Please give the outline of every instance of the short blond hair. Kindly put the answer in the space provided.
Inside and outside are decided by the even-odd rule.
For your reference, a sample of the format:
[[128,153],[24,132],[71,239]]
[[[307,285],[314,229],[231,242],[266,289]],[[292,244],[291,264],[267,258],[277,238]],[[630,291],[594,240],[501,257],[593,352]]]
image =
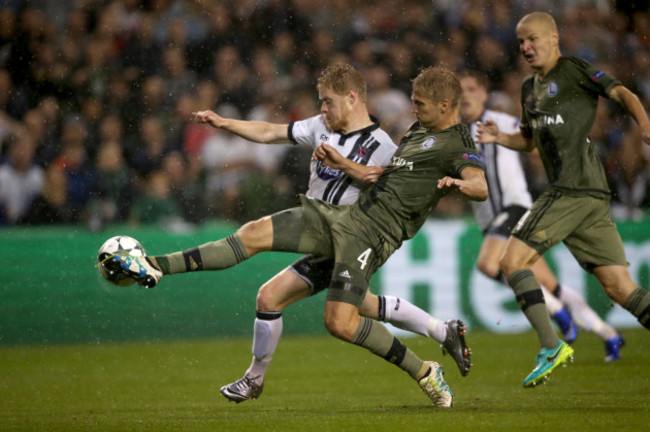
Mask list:
[[449,69],[441,66],[424,68],[412,81],[413,90],[421,92],[435,102],[440,102],[445,99],[450,101],[451,107],[456,108],[459,104],[462,93],[462,88],[459,80],[456,74]]
[[546,12],[536,11],[528,14],[521,18],[518,24],[525,24],[533,22],[540,23],[546,31],[548,31],[551,33],[558,33],[557,25],[552,15]]
[[317,80],[317,89],[330,89],[336,94],[342,96],[346,95],[350,91],[354,91],[360,100],[365,102],[367,94],[367,86],[365,78],[359,71],[349,64],[337,63],[328,66],[321,72]]

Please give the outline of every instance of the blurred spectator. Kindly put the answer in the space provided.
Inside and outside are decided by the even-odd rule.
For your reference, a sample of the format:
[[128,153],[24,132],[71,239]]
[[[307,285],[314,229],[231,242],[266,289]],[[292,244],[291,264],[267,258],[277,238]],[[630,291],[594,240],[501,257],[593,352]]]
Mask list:
[[181,152],[176,151],[172,151],[163,159],[162,168],[169,181],[172,195],[181,208],[183,219],[191,223],[197,224],[203,222],[210,213],[205,201],[205,191],[204,182],[201,176],[202,168],[199,161],[196,159],[188,161],[184,158]]
[[207,77],[211,76],[212,59],[215,53],[221,48],[225,46],[238,46],[245,51],[249,51],[252,47],[252,41],[249,40],[249,35],[237,29],[232,9],[226,2],[208,2],[206,5],[207,32],[204,38],[196,41],[190,41],[188,48],[188,64],[202,77]]
[[159,72],[162,57],[160,46],[154,39],[154,31],[155,21],[152,13],[146,13],[141,16],[132,36],[126,43],[121,56],[121,63],[124,70],[125,74],[129,81],[136,81],[140,82],[145,79]]
[[366,74],[366,78],[368,83],[368,109],[371,114],[377,116],[381,123],[382,128],[390,135],[394,142],[398,143],[404,133],[413,123],[416,120],[411,111],[412,109],[409,95],[400,90],[391,87],[389,71],[388,67],[381,65],[376,65],[369,69]]
[[[217,210],[217,216],[227,219],[240,221],[241,209],[241,186],[248,176],[254,174],[257,169],[257,158],[256,154],[258,145],[247,141],[237,136],[216,129],[214,134],[207,138],[202,147],[202,156],[203,168],[206,173],[206,191],[209,203]],[[223,114],[228,117],[238,117],[237,113]]]
[[104,106],[99,98],[92,96],[82,99],[78,120],[85,130],[85,134],[84,141],[88,158],[89,159],[94,159],[97,149],[96,147],[99,140],[99,129],[100,123],[104,115]]
[[613,161],[614,171],[609,174],[609,181],[613,196],[611,209],[614,219],[624,220],[628,219],[639,220],[643,217],[642,208],[650,206],[650,154],[642,140],[638,128],[629,122],[619,146],[611,152]]
[[[35,110],[30,110],[25,117],[24,122],[29,133],[33,135],[37,143],[37,160],[44,166],[50,163],[58,154],[60,150],[61,118],[61,110],[56,98],[52,96],[47,96],[39,100]],[[35,117],[30,116],[31,111],[35,111]],[[38,126],[33,123],[37,121],[41,124]]]
[[122,119],[117,113],[109,113],[100,120],[98,130],[98,142],[101,143],[113,142],[122,143],[124,136],[124,131]]
[[98,99],[102,99],[106,93],[108,87],[109,79],[113,72],[116,65],[110,64],[114,54],[113,47],[110,39],[105,39],[94,37],[89,40],[87,44],[83,49],[82,64],[72,74],[70,78],[74,91],[79,96],[93,96]]
[[185,55],[182,49],[176,46],[171,46],[163,51],[163,71],[162,75],[165,92],[165,104],[167,108],[173,108],[178,98],[184,95],[196,90],[197,78],[196,74],[192,71],[187,69]]
[[67,203],[71,209],[71,213],[69,216],[71,221],[82,221],[85,211],[86,205],[89,201],[94,181],[94,170],[92,165],[88,159],[85,142],[87,131],[82,122],[77,118],[70,118],[65,121],[63,126],[61,140],[61,149],[59,155],[52,161],[52,165],[59,168],[65,173],[66,179],[66,187]]
[[[126,167],[134,174],[136,192],[147,174],[161,169],[173,176],[172,193],[178,198],[179,185],[206,191],[205,201],[211,204],[204,217],[242,217],[264,206],[254,200],[260,195],[273,193],[279,201],[300,191],[301,165],[291,161],[305,159],[295,147],[284,148],[276,154],[253,152],[257,157],[246,157],[246,144],[234,143],[224,155],[209,142],[225,138],[190,121],[192,108],[236,111],[238,118],[290,120],[309,117],[295,112],[315,110],[312,83],[323,64],[335,61],[354,62],[365,74],[371,87],[369,107],[396,141],[411,122],[410,103],[411,80],[420,68],[439,63],[454,69],[475,68],[491,76],[490,107],[519,116],[521,81],[531,71],[518,54],[513,24],[525,13],[539,8],[552,12],[565,36],[561,39],[563,55],[580,55],[618,78],[650,107],[650,18],[648,2],[569,0],[545,0],[530,2],[469,0],[465,2],[445,1],[389,0],[350,2],[343,0],[280,0],[221,2],[167,0],[81,1],[73,2],[0,2],[0,158],[9,156],[5,138],[23,127],[36,146],[35,160],[55,179],[62,173],[70,196],[57,197],[50,190],[40,198],[43,207],[51,206],[53,221],[71,221],[93,212],[83,207],[93,192],[96,155],[112,140],[123,146]],[[603,101],[591,136],[607,169],[615,197],[648,212],[647,202],[622,198],[637,190],[648,170],[648,156],[629,163],[634,131],[622,123]],[[534,188],[547,182],[534,154],[527,156],[529,184]],[[240,204],[242,193],[251,197],[244,210]],[[196,221],[202,211],[189,215],[185,207],[185,217]],[[83,162],[72,170],[73,160],[76,153]],[[75,144],[82,135],[83,150]],[[66,120],[74,117],[77,127]]]
[[182,212],[179,204],[174,198],[171,192],[170,180],[165,172],[161,170],[156,170],[150,172],[146,180],[146,185],[141,193],[137,196],[130,208],[129,222],[133,224],[141,224],[156,223],[171,227],[177,224],[183,224]]
[[[186,123],[183,131],[181,149],[184,155],[188,158],[190,162],[199,161],[201,154],[203,144],[208,137],[213,134],[213,130],[204,126],[194,122],[190,112],[188,113],[184,107],[181,114],[177,109],[177,115],[183,115]],[[219,103],[219,88],[214,82],[207,80],[202,80],[197,86],[197,90],[196,99],[194,99],[194,105],[195,109],[216,109]]]
[[289,31],[284,31],[275,35],[272,44],[272,54],[274,58],[275,72],[279,75],[280,79],[283,83],[290,84],[287,80],[291,73],[291,66],[297,62],[297,48],[294,37]]
[[41,193],[33,200],[29,209],[17,222],[19,224],[30,225],[34,225],[58,223],[69,223],[78,221],[78,209],[68,200],[67,189],[67,176],[65,170],[55,165],[50,165],[45,172],[45,179]]
[[14,86],[13,80],[8,70],[0,67],[0,110],[5,112],[6,114],[15,119],[20,119],[27,112],[29,105],[29,101],[26,94],[21,87]]
[[131,83],[129,81],[125,73],[117,73],[112,75],[109,79],[107,91],[104,100],[104,111],[111,113],[119,113],[124,112],[132,97]]
[[20,123],[4,112],[5,111],[0,110],[0,160],[5,153],[6,153],[5,146],[8,137],[16,130],[20,127]]
[[124,120],[126,136],[133,137],[138,135],[142,117],[157,117],[162,123],[166,122],[169,115],[165,104],[165,92],[164,81],[159,75],[153,75],[144,80],[138,90],[132,94],[133,100],[122,114]]
[[151,172],[161,168],[162,161],[168,150],[164,128],[162,121],[157,117],[149,115],[141,118],[138,136],[130,142],[128,158],[130,164],[135,170],[137,175],[145,176]]
[[51,157],[46,157],[51,150],[50,144],[46,140],[46,129],[47,125],[45,120],[45,116],[42,111],[37,108],[33,108],[27,112],[23,119],[24,130],[20,133],[28,135],[35,145],[36,153],[41,153],[36,159],[37,162],[43,166],[51,160]]
[[221,48],[214,54],[214,63],[213,65],[214,77],[220,84],[221,88],[221,100],[234,105],[245,114],[254,106],[257,101],[256,96],[256,91],[251,80],[249,68],[243,63],[238,49],[234,46],[229,45]]
[[0,9],[0,64],[4,64],[9,54],[11,44],[16,28],[16,12],[11,8],[5,7]]
[[0,166],[0,223],[7,223],[14,224],[27,212],[32,201],[42,190],[44,178],[43,169],[33,161],[36,148],[34,141],[25,132],[16,135],[12,135],[9,140],[9,152],[6,160]]
[[125,162],[122,146],[119,141],[109,140],[103,142],[99,147],[95,161],[95,177],[91,193],[92,197],[88,205],[88,218],[91,229],[97,231],[103,228],[108,223],[126,221],[132,200],[133,188],[133,175],[130,168]]

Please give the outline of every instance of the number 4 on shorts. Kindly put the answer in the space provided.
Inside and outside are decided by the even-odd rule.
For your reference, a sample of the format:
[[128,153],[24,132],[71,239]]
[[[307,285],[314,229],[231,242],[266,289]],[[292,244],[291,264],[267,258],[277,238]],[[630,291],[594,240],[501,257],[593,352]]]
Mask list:
[[360,270],[361,269],[362,271],[365,267],[370,256],[371,252],[371,248],[369,248],[362,252],[357,259],[361,264]]

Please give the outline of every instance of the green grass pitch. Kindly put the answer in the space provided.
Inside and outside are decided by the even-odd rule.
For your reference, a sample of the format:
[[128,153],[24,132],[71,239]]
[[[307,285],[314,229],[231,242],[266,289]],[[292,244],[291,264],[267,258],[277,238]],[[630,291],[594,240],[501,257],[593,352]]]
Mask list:
[[455,396],[454,408],[435,409],[417,385],[405,373],[362,349],[324,335],[283,338],[267,376],[266,388],[259,400],[235,404],[220,396],[218,387],[240,377],[250,363],[250,338],[87,345],[0,347],[0,431],[501,431],[643,431],[650,423],[649,333],[643,329],[625,330],[626,343],[621,361],[606,365],[602,343],[592,334],[581,333],[574,346],[577,354],[573,365],[555,370],[549,383],[534,389],[522,389],[522,380],[531,369],[538,345],[534,334],[500,335],[476,331],[467,333],[475,365],[468,376],[462,379],[451,358],[441,355],[439,347],[421,336],[403,340],[423,358],[441,361]]

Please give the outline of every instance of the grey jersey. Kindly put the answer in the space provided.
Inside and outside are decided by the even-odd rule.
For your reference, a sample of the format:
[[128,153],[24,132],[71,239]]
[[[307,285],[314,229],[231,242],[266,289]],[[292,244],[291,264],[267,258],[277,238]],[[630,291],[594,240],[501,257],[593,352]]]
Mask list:
[[541,79],[537,73],[523,81],[521,98],[522,110],[521,132],[525,138],[532,139],[540,153],[551,187],[567,193],[586,194],[600,198],[609,198],[610,193],[604,169],[589,135],[595,119],[599,97],[608,97],[609,93],[615,86],[620,85],[619,81],[585,61],[574,57],[561,57],[553,68]]
[[[477,144],[477,150],[486,171],[486,180],[488,185],[489,195],[488,200],[480,202],[472,201],[471,206],[478,224],[482,231],[487,229],[490,224],[505,208],[515,205],[528,208],[533,204],[522,165],[520,152],[491,143],[489,144]],[[503,113],[490,110],[486,110],[481,117],[481,123],[492,119],[498,126],[499,130],[509,134],[519,132],[519,121],[516,117]],[[472,137],[476,141],[477,127],[475,122],[469,126]]]
[[[327,126],[323,115],[318,115],[307,119],[290,123],[288,129],[288,136],[294,144],[309,145],[314,149],[323,143],[335,148],[341,155],[359,164],[371,166],[387,166],[397,147],[388,134],[381,129],[378,121],[373,118],[373,124],[363,129],[346,134],[331,130]],[[309,186],[306,196],[320,199],[335,204],[351,204],[357,201],[362,186],[339,170],[324,166],[321,161],[312,161],[310,167],[310,175]]]
[[416,122],[404,136],[397,151],[386,169],[375,184],[361,194],[358,204],[360,209],[391,244],[397,247],[405,240],[413,237],[424,223],[430,212],[437,204],[440,198],[447,193],[447,189],[438,189],[437,182],[445,176],[460,178],[462,170],[469,166],[484,169],[476,152],[475,145],[466,126],[460,123],[443,130],[435,131],[422,127]]

